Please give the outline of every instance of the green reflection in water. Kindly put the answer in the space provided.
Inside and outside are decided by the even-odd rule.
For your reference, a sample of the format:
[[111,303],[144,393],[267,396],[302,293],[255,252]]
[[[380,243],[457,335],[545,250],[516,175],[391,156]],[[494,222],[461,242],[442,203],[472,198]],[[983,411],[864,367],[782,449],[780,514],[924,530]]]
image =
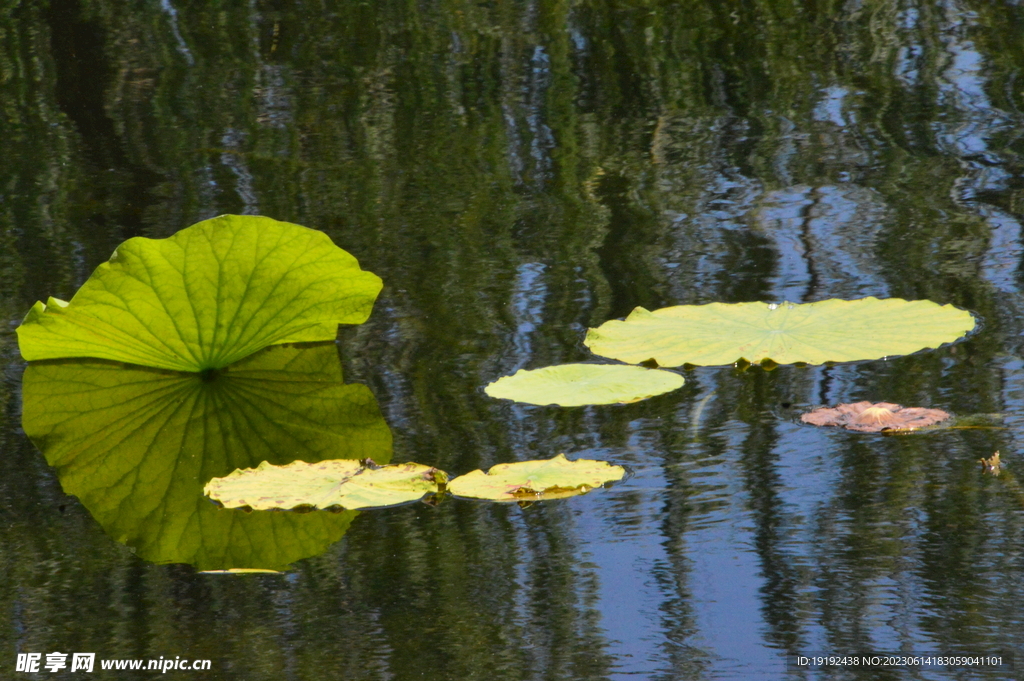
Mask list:
[[203,497],[202,487],[210,478],[265,461],[281,465],[297,459],[314,462],[330,458],[372,458],[380,463],[390,461],[392,436],[368,387],[344,384],[335,344],[271,347],[214,374],[202,375],[159,371],[98,361],[62,361],[31,364],[24,374],[23,429],[56,469],[65,492],[77,496],[109,535],[133,548],[140,557],[157,563],[188,562],[200,569],[281,568],[301,558],[320,553],[343,536],[356,513],[250,513],[219,508]]

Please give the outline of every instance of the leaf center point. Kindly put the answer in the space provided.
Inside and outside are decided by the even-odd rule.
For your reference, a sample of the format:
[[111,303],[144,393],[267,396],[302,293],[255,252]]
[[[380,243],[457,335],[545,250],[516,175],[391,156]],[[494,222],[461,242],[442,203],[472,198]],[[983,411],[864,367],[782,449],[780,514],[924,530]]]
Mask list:
[[221,369],[210,367],[199,370],[199,374],[200,380],[205,383],[209,383],[215,381],[218,375],[221,373]]

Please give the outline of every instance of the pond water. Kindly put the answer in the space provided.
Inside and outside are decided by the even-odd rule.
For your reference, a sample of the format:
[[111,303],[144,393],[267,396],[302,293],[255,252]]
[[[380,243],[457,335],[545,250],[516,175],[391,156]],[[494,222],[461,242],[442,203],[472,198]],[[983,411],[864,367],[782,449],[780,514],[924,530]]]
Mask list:
[[[15,678],[16,653],[95,652],[98,659],[210,659],[211,671],[170,674],[214,679],[502,679],[1024,678],[1024,234],[1024,5],[1018,0],[703,0],[272,2],[55,0],[0,7],[0,286],[3,428],[0,438],[0,677]],[[362,405],[355,436],[315,443],[264,438],[265,458],[238,427],[200,461],[160,438],[129,445],[86,471],[53,469],[22,429],[22,381],[65,381],[52,366],[25,368],[13,331],[34,300],[69,297],[122,240],[134,236],[162,237],[221,213],[260,214],[321,229],[386,283],[367,324],[341,329],[337,345],[282,350],[333,376],[323,399]],[[484,385],[515,370],[590,359],[584,331],[639,307],[747,301],[802,302],[873,295],[951,303],[979,315],[983,328],[962,342],[904,357],[833,365],[693,369],[683,389],[636,404],[571,408],[520,406],[484,395]],[[450,500],[357,514],[282,514],[273,522],[224,520],[200,494],[214,459],[328,457],[351,446],[458,472],[563,453],[625,465],[628,479],[584,496],[523,507]],[[797,418],[808,406],[882,400],[984,417],[990,427],[884,437],[806,426]],[[791,666],[788,655],[874,653],[1017,656],[1016,669],[910,667],[811,671]],[[272,426],[284,404],[314,422],[337,418],[281,390],[253,396],[252,433]],[[140,394],[116,391],[75,403],[133,415],[143,408]],[[81,416],[46,446],[75,448],[86,430],[115,422]],[[26,390],[25,413],[64,413],[66,402]],[[285,574],[203,574],[207,567],[256,567],[263,560]],[[1004,473],[987,475],[978,460],[999,450]],[[190,412],[216,419],[228,408],[212,399]],[[103,672],[97,678],[165,678],[155,672]],[[66,669],[37,677],[82,678]],[[191,434],[195,420],[169,424]]]

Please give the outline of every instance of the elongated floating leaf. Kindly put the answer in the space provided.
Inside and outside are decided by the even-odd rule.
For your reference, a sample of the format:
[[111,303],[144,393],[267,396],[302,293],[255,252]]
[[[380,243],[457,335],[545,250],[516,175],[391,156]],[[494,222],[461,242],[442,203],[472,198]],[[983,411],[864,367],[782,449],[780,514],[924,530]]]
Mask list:
[[448,479],[444,471],[414,463],[378,466],[369,460],[325,460],[318,463],[295,462],[279,467],[263,461],[256,469],[237,469],[225,477],[212,479],[204,488],[204,493],[227,508],[249,507],[254,510],[291,509],[302,507],[317,509],[337,507],[353,510],[384,507],[418,500],[429,494],[438,493]]
[[591,460],[568,460],[562,453],[549,460],[537,460],[495,465],[488,471],[477,470],[456,478],[449,485],[447,490],[455,496],[476,498],[497,501],[533,501],[568,497],[583,494],[606,483],[620,480],[625,474],[624,468],[601,461]]
[[191,226],[166,239],[132,238],[120,245],[107,263],[101,264],[68,303],[52,298],[45,304],[37,301],[17,331],[22,356],[28,360],[81,357],[113,360],[157,368],[194,372],[222,368],[267,346],[290,342],[335,340],[338,323],[359,324],[366,320],[383,283],[375,274],[361,270],[355,258],[332,243],[322,232],[264,217],[224,215]]
[[635,402],[677,389],[685,383],[683,377],[672,372],[620,365],[567,364],[547,367],[534,370],[520,370],[516,374],[499,379],[486,387],[485,392],[492,397],[509,399],[530,404],[573,406]]
[[758,302],[669,307],[652,312],[638,306],[625,321],[611,320],[588,332],[584,343],[596,354],[636,364],[653,358],[661,366],[698,365],[725,365],[744,359],[752,363],[768,359],[780,364],[800,362],[811,364],[864,360],[907,354],[955,341],[976,327],[972,314],[950,305],[942,305],[926,300],[880,299],[869,297],[851,301],[835,299],[805,304],[770,304]]
[[230,568],[232,569],[218,570],[210,570],[200,571],[199,574],[230,574],[234,575],[251,574],[285,574],[281,571],[268,569],[248,568]]

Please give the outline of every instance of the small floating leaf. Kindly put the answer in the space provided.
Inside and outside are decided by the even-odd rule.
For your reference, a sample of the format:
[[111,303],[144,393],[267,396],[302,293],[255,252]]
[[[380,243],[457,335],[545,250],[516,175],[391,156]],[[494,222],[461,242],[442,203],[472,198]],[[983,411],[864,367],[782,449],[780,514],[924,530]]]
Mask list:
[[413,463],[378,466],[370,460],[325,460],[318,463],[294,462],[281,467],[264,462],[254,469],[237,469],[225,477],[212,479],[203,490],[205,494],[228,508],[248,507],[254,510],[291,509],[302,507],[321,509],[338,506],[351,510],[385,507],[417,500],[428,494],[437,493],[447,480],[446,474],[434,468]]
[[635,364],[653,358],[660,366],[701,365],[727,365],[742,359],[754,364],[769,358],[777,364],[803,363],[814,364],[874,359],[911,353],[955,341],[975,327],[975,320],[968,311],[924,300],[880,299],[870,297],[857,300],[834,299],[806,304],[770,304],[758,302],[677,306],[651,311],[638,307],[624,321],[612,320],[588,331],[585,344],[596,354]]
[[549,460],[539,460],[495,465],[487,472],[477,470],[456,478],[449,484],[448,491],[455,496],[501,501],[514,501],[518,502],[562,498],[583,494],[606,483],[621,479],[626,472],[623,468],[606,462],[583,459],[572,461],[560,454]]
[[905,408],[897,404],[889,403],[872,404],[869,400],[856,403],[841,404],[834,408],[822,407],[801,415],[802,422],[818,426],[836,426],[862,432],[909,431],[933,425],[950,418],[951,414],[942,410],[926,408]]
[[485,392],[492,397],[509,399],[530,404],[572,406],[637,402],[641,400],[677,389],[685,383],[683,377],[672,372],[620,365],[566,364],[531,370],[520,370],[516,374],[499,379],[486,387]]
[[27,360],[81,357],[112,360],[150,367],[191,372],[224,367],[267,346],[293,342],[335,340],[338,324],[359,324],[366,320],[383,283],[375,274],[361,270],[354,256],[339,248],[322,232],[264,217],[225,215],[192,225],[165,239],[132,238],[120,245],[107,263],[101,264],[68,303],[51,297],[47,304],[38,301],[17,330],[21,355]]

